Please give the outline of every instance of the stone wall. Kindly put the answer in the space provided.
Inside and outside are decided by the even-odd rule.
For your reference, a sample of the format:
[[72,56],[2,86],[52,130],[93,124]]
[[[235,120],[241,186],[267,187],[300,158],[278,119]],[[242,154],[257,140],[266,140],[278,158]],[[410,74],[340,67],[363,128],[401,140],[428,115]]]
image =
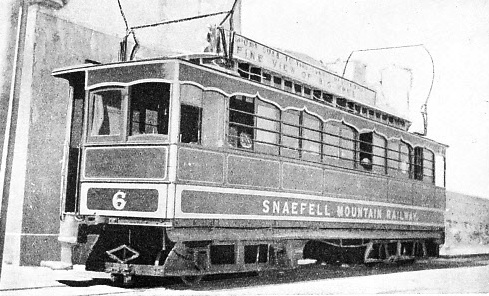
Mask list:
[[450,256],[489,253],[489,199],[481,198],[453,192],[447,192],[447,201],[445,217],[445,244],[441,250],[442,255]]

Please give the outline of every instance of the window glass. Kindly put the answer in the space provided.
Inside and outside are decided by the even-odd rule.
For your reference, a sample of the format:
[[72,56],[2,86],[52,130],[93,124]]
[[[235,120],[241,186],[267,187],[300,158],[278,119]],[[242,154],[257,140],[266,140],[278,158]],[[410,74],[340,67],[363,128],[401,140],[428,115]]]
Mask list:
[[163,83],[143,83],[132,86],[130,97],[131,102],[130,115],[130,136],[145,135],[164,135],[168,134],[168,118],[169,96],[170,88],[169,84]]
[[379,135],[374,133],[373,136],[373,170],[378,173],[385,174],[386,172],[386,139],[383,137]]
[[278,154],[279,134],[279,112],[278,108],[270,104],[260,102],[257,105],[257,109],[256,116],[257,114],[256,123],[257,128],[256,133],[256,145],[257,151],[267,153]]
[[300,123],[300,113],[297,111],[289,110],[282,113],[282,146],[284,147],[283,151],[284,151],[283,155],[294,157],[298,157],[300,129],[299,127]]
[[238,66],[238,73],[239,73],[241,77],[248,79],[250,78],[250,65],[246,63],[239,63]]
[[255,67],[251,67],[250,72],[250,80],[256,81],[257,82],[261,82],[262,75],[261,74],[261,68]]
[[436,186],[443,187],[445,187],[445,157],[437,154],[435,157],[435,182]]
[[414,179],[419,180],[423,180],[424,169],[423,168],[423,150],[425,150],[421,147],[415,147],[414,150],[414,161],[413,166]]
[[263,72],[265,73],[262,73],[262,82],[267,85],[272,85],[272,78],[271,74],[267,73]]
[[282,79],[280,77],[274,76],[273,79],[273,86],[277,88],[282,88]]
[[333,96],[329,94],[325,93],[323,93],[322,96],[323,100],[329,103],[332,103],[333,101]]
[[400,161],[399,165],[400,171],[406,178],[410,178],[411,176],[411,161],[412,155],[411,157],[412,151],[412,147],[407,144],[401,141],[400,146]]
[[91,119],[90,136],[118,136],[122,134],[123,113],[122,108],[122,90],[117,90],[105,90],[92,93],[91,98]]
[[296,94],[301,95],[302,95],[302,85],[298,84],[294,84],[294,90]]
[[399,140],[389,140],[388,143],[387,156],[387,160],[388,174],[392,175],[396,175],[397,173],[400,169],[400,154],[399,150],[400,148],[400,144]]
[[317,100],[321,100],[321,95],[322,95],[321,91],[317,90],[314,90],[313,93],[313,99]]
[[368,132],[366,133],[361,133],[359,136],[359,158],[361,167],[362,167],[366,170],[372,170],[373,158],[372,153],[373,155],[373,134],[372,132]]
[[424,172],[423,180],[429,183],[434,183],[434,153],[427,149],[423,149],[423,174]]
[[355,163],[355,138],[356,134],[354,130],[346,125],[342,125],[341,128],[340,151],[340,162],[342,166],[349,167],[353,168]]
[[239,148],[251,149],[253,148],[254,128],[254,100],[255,99],[243,96],[234,96],[230,98],[229,109],[229,124],[228,141],[231,146]]
[[337,122],[327,122],[324,124],[323,143],[323,161],[329,164],[333,164],[333,165],[337,164],[337,160],[339,156],[340,138],[340,128],[341,124]]
[[303,158],[310,160],[320,161],[321,135],[321,121],[316,117],[310,115],[306,113],[303,113],[303,136],[302,134],[303,142],[302,148],[303,150]]
[[203,93],[202,89],[196,86],[188,84],[184,84],[186,85],[181,85],[180,91],[180,95],[182,104],[195,106],[198,107],[202,107],[202,103]]
[[292,92],[292,89],[293,85],[292,81],[284,80],[284,90],[289,91],[287,92]]
[[201,124],[202,108],[197,107],[188,105],[183,105],[182,103],[181,107],[180,128],[180,141],[183,143],[200,143],[201,133]]

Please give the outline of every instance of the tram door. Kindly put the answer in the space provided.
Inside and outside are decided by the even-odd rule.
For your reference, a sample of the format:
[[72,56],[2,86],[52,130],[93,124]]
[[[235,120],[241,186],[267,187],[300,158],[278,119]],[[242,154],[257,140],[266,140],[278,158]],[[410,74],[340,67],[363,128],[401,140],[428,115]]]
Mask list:
[[78,211],[78,190],[80,167],[81,161],[80,163],[83,129],[84,105],[85,98],[84,81],[84,72],[78,72],[69,77],[70,87],[71,114],[67,114],[67,122],[69,122],[69,133],[65,149],[64,164],[62,178],[62,193],[61,209],[62,213],[74,213]]

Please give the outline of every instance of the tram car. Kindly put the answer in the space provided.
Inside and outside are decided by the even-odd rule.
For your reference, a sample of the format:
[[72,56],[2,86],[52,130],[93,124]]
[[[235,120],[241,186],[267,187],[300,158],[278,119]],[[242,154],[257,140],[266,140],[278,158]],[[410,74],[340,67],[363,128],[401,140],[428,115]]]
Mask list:
[[191,284],[210,274],[277,270],[297,267],[300,259],[307,258],[330,264],[396,262],[437,255],[444,238],[445,184],[445,145],[408,131],[410,122],[377,106],[375,91],[317,66],[229,31],[220,29],[220,48],[199,54],[117,62],[108,64],[88,64],[54,70],[53,75],[69,80],[70,94],[69,123],[65,150],[61,214],[62,228],[73,234],[72,242],[85,243],[90,233],[99,237],[92,247],[86,263],[86,270],[110,272],[114,281],[129,283],[137,276],[176,276]]

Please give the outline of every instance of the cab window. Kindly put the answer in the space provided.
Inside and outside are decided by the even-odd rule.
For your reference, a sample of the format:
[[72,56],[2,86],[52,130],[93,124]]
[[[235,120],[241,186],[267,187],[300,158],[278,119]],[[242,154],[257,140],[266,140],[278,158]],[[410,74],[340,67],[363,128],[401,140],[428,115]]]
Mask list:
[[123,133],[124,114],[123,109],[123,101],[124,89],[103,89],[91,93],[90,97],[89,112],[90,110],[89,123],[89,138],[96,141],[114,140],[120,138]]
[[130,131],[129,136],[148,135],[167,135],[168,133],[169,103],[170,85],[165,83],[142,83],[131,86],[130,93]]

